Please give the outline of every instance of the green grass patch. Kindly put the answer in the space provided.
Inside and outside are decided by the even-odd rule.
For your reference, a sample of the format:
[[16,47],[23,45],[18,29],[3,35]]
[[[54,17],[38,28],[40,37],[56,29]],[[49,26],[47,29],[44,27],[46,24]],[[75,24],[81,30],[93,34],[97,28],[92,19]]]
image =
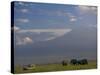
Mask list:
[[23,70],[23,66],[18,66],[20,65],[15,66],[15,71],[13,72],[18,73],[29,73],[40,72],[44,72],[57,71],[61,71],[74,70],[78,70],[89,69],[93,69],[97,68],[97,64],[96,61],[91,61],[90,63],[89,61],[87,65],[72,65],[68,64],[67,66],[62,66],[62,64],[55,64],[41,65],[36,65],[36,68],[35,69],[27,70]]

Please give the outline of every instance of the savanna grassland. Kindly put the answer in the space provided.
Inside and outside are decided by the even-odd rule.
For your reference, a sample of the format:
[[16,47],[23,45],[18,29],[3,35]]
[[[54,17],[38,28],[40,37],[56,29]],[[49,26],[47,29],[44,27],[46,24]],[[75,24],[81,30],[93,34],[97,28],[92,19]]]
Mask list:
[[30,73],[41,72],[45,72],[58,71],[63,71],[74,70],[78,70],[91,69],[96,69],[97,67],[97,62],[95,61],[89,61],[88,64],[82,65],[73,65],[69,64],[65,66],[64,66],[61,64],[47,64],[43,65],[45,64],[37,65],[36,66],[34,69],[26,70],[23,69],[23,66],[18,66],[20,65],[15,66],[14,74],[15,73]]

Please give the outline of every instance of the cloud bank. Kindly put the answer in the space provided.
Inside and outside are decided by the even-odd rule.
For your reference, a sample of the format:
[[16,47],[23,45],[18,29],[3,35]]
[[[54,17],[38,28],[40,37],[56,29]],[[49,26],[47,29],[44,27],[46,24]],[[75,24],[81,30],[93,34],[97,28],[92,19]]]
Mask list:
[[[15,38],[17,44],[16,45],[26,45],[26,44],[35,43],[35,42],[39,42],[39,41],[50,41],[50,40],[53,40],[59,37],[61,37],[68,33],[72,31],[72,29],[29,29],[29,30],[21,30],[21,29],[19,31],[16,32],[16,36],[17,36],[17,38]],[[21,37],[22,35],[28,34],[28,36]],[[20,34],[20,35],[17,35],[17,34]],[[30,35],[30,33],[32,34]],[[21,36],[20,35],[21,35]],[[33,37],[32,37],[33,36]]]
[[[22,23],[28,23],[29,21],[29,19],[25,18],[20,18],[16,20],[17,22]],[[24,10],[24,12],[25,12],[25,11]]]
[[16,37],[16,45],[24,45],[33,43],[33,41],[30,37],[26,37],[22,38],[20,37]]
[[80,14],[84,14],[89,13],[96,14],[97,12],[97,7],[93,6],[78,6],[77,9],[80,13]]

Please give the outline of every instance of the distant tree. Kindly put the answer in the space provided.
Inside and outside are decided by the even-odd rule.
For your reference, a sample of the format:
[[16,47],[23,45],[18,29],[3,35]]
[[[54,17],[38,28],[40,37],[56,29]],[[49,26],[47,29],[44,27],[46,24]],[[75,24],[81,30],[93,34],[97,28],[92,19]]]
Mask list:
[[70,64],[75,65],[79,64],[78,63],[77,59],[72,59],[70,62]]
[[23,67],[23,70],[27,70],[27,67]]
[[88,64],[88,63],[87,59],[83,59],[79,62],[81,62],[81,66],[82,65]]
[[67,61],[63,60],[62,63],[63,66],[66,66],[67,65]]
[[87,59],[78,60],[76,59],[72,59],[70,62],[70,64],[75,65],[84,65],[88,64],[88,63]]
[[77,64],[80,65],[81,65],[82,61],[81,60],[77,60]]

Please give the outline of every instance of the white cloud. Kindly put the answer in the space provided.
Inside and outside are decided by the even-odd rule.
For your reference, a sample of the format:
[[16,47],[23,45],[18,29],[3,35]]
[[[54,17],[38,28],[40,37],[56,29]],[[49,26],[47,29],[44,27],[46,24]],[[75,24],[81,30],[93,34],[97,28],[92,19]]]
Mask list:
[[77,21],[77,18],[73,16],[71,17],[70,18],[71,23],[72,22]]
[[20,11],[23,13],[28,13],[30,11],[27,9],[21,9]]
[[16,37],[16,45],[24,45],[33,43],[33,40],[29,37],[23,37],[25,38],[20,37]]
[[70,22],[74,22],[77,21],[77,17],[72,14],[73,13],[68,13],[68,15]]
[[[15,43],[16,43],[16,45],[27,45],[27,44],[32,44],[32,43],[39,42],[39,41],[50,41],[50,40],[53,40],[55,39],[61,37],[68,33],[72,31],[72,29],[32,29],[32,30],[22,30],[21,29],[16,32],[16,36],[15,36]],[[26,34],[28,34],[28,33],[32,33],[32,35],[29,34],[28,36]],[[29,32],[27,33],[27,32]],[[32,36],[34,36],[32,37]],[[25,35],[24,34],[25,34]],[[31,38],[30,38],[31,37]],[[34,37],[34,38],[33,38]]]
[[24,2],[18,2],[19,5],[23,6],[27,6],[30,5]]
[[26,37],[23,39],[25,43],[32,43],[33,42],[31,38],[27,37]]
[[97,7],[91,7],[92,10],[95,11],[97,10]]
[[20,30],[20,28],[14,25],[14,27],[12,28],[15,32],[16,31]]
[[52,16],[50,15],[55,16],[68,16],[69,14],[69,13],[63,10],[53,10],[51,11],[40,9],[39,8],[38,13],[41,14],[47,15]]
[[48,38],[43,40],[43,41],[47,41],[55,39],[57,37],[50,37]]
[[[52,36],[45,39],[43,40],[45,41],[52,40],[57,38],[63,36],[73,30],[71,29],[58,29],[54,30],[49,30],[48,32],[52,35]],[[50,32],[51,32],[52,33],[50,33]]]
[[[38,41],[49,41],[50,40],[56,39],[56,38],[63,36],[66,34],[72,31],[72,29],[31,29],[31,30],[22,30],[20,29],[19,31],[18,30],[16,36],[17,38],[15,38],[16,42],[17,45],[24,45],[35,42],[34,43]],[[20,37],[20,35],[19,36],[17,34],[21,34],[21,36],[23,36],[24,34],[32,33],[32,35],[28,35],[29,36],[32,37],[32,39],[28,37],[26,37],[24,36],[24,38],[23,37]],[[32,36],[34,36],[32,37]],[[33,38],[34,37],[34,38]]]
[[19,22],[24,23],[28,23],[29,21],[29,19],[21,18],[16,20]]
[[[16,3],[22,6],[26,6],[33,5],[32,3],[27,4],[26,2],[20,2],[22,1]],[[36,5],[35,3],[34,5]]]
[[89,24],[88,26],[93,28],[97,28],[97,25]]
[[28,30],[21,30],[17,32],[20,33],[27,33],[28,32],[39,33],[39,34],[43,32],[51,32],[52,34],[52,32],[61,34],[62,33],[66,33],[71,31],[71,29],[30,29]]
[[80,12],[80,14],[90,13],[95,14],[97,13],[97,7],[93,6],[79,6],[75,8]]
[[59,11],[61,10],[53,12],[56,14],[54,15],[63,16],[68,16],[68,13],[64,11]]
[[18,2],[19,5],[24,5],[24,3],[22,2]]

